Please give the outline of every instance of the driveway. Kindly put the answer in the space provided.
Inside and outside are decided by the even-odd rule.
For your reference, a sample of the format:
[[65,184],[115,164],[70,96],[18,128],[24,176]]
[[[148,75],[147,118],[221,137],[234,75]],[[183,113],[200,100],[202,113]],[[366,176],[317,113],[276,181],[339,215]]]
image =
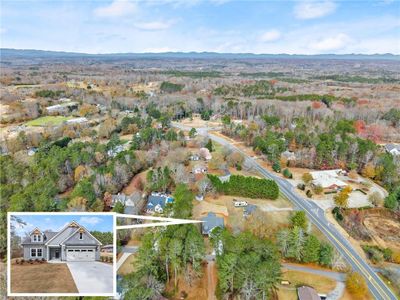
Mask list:
[[136,246],[124,246],[122,249],[122,255],[117,262],[117,272],[119,269],[123,264],[129,256],[138,251],[138,247]]
[[114,279],[113,272],[113,268],[111,264],[109,264],[98,262],[67,262],[67,265],[71,273],[74,280],[79,293],[113,293],[113,285]]

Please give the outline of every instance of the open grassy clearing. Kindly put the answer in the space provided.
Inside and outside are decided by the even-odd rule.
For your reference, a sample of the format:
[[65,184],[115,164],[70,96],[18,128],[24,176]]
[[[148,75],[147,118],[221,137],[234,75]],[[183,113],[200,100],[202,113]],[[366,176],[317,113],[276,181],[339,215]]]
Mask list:
[[72,118],[71,117],[57,116],[45,116],[26,122],[25,125],[28,126],[44,126],[51,125],[56,126],[61,124],[67,120]]
[[283,270],[282,275],[283,280],[289,280],[291,286],[297,286],[304,285],[311,286],[316,289],[320,293],[328,293],[333,290],[336,286],[336,281],[330,278],[323,276],[309,273],[305,272],[288,270]]
[[26,263],[22,265],[11,264],[11,291],[14,293],[78,293],[75,283],[67,265],[63,263],[57,264],[44,263],[40,264],[30,264]]

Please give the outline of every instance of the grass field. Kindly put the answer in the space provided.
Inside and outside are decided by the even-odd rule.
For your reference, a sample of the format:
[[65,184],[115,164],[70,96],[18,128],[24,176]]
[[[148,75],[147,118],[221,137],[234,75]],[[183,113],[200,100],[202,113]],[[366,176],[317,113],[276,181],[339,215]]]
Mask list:
[[282,280],[286,280],[290,281],[290,286],[279,286],[278,293],[278,299],[293,300],[298,300],[297,294],[296,287],[304,285],[308,286],[312,286],[318,293],[325,293],[327,294],[333,290],[336,286],[336,282],[332,279],[322,276],[305,272],[288,270],[284,270],[282,276]]
[[66,120],[70,119],[70,117],[58,116],[45,116],[26,122],[25,126],[38,126],[55,125],[59,125],[66,121]]

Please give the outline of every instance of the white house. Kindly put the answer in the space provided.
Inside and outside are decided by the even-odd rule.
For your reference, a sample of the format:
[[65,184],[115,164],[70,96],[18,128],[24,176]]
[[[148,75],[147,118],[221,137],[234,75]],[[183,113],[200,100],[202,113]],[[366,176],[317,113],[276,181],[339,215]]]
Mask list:
[[67,125],[78,124],[83,124],[88,122],[88,119],[84,117],[77,117],[79,118],[75,118],[67,120],[66,121]]
[[313,179],[312,184],[316,186],[320,186],[325,189],[337,189],[342,188],[348,185],[346,183],[339,179],[339,175],[341,175],[345,173],[343,170],[339,169],[334,169],[336,170],[315,171],[311,172],[310,173]]

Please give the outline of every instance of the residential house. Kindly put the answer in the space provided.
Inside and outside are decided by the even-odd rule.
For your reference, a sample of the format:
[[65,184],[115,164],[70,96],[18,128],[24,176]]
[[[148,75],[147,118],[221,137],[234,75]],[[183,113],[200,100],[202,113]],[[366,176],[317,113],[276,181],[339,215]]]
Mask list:
[[202,158],[206,160],[207,160],[207,161],[212,159],[212,156],[210,152],[207,148],[200,148],[199,153]]
[[190,156],[189,159],[189,160],[194,161],[199,161],[200,160],[200,156],[198,154],[194,154]]
[[201,221],[203,221],[202,226],[202,234],[205,235],[210,235],[211,232],[217,227],[224,228],[224,218],[222,217],[218,217],[215,213],[211,212],[209,212],[206,217],[202,218]]
[[203,174],[207,173],[207,167],[206,167],[202,165],[195,165],[192,170],[192,173],[195,174]]
[[383,147],[385,147],[385,151],[390,154],[394,156],[396,156],[400,155],[400,144],[387,144]]
[[197,194],[195,197],[196,200],[199,201],[203,201],[204,199],[204,195],[200,194]]
[[115,157],[120,153],[124,151],[130,150],[129,149],[130,147],[132,142],[130,141],[128,141],[123,144],[115,146],[114,148],[107,151],[107,155],[110,157]]
[[66,103],[58,104],[46,107],[46,110],[48,114],[59,114],[71,112],[77,109],[79,104],[77,103],[79,102],[64,102]]
[[123,193],[119,193],[111,196],[111,202],[110,207],[112,207],[113,208],[116,204],[118,202],[124,205],[124,214],[138,214],[142,209],[144,204],[144,200],[140,192],[136,192],[130,195],[127,195]]
[[79,118],[75,118],[66,120],[66,124],[69,125],[84,124],[88,122],[88,119],[85,117],[77,117]]
[[146,208],[146,212],[150,214],[155,213],[163,213],[164,210],[166,205],[169,204],[173,203],[174,199],[169,195],[164,193],[152,192],[150,196],[149,195],[148,200]]
[[124,149],[123,145],[118,145],[113,148],[107,151],[107,155],[110,157],[114,158],[115,157],[120,153],[123,151],[124,151]]
[[257,206],[252,204],[249,204],[243,208],[243,217],[247,217],[251,215],[257,210]]
[[287,160],[288,161],[295,161],[296,159],[295,153],[288,150],[284,151],[281,155],[281,157]]
[[33,148],[29,148],[27,153],[29,157],[30,156],[33,156],[38,150],[38,148],[36,147],[31,147]]
[[218,176],[219,180],[222,182],[226,182],[230,180],[231,174],[229,170],[230,169],[224,169],[223,172],[224,174],[220,176]]
[[111,244],[107,244],[109,245],[105,245],[101,247],[101,252],[112,253],[113,253],[114,249],[114,246]]
[[339,179],[339,176],[343,175],[346,173],[344,171],[340,169],[335,169],[337,170],[332,170],[316,171],[310,172],[310,173],[313,179],[311,183],[315,186],[320,186],[325,189],[330,189],[335,190],[343,188],[348,185],[348,184],[343,181]]
[[297,288],[298,298],[300,300],[321,300],[320,296],[318,294],[314,288],[307,286],[302,286]]
[[76,221],[72,221],[61,230],[59,232],[43,231],[37,228],[30,232],[28,236],[23,240],[21,244],[23,248],[24,256],[24,260],[35,259],[43,259],[49,261],[53,260],[58,261],[95,261],[100,259],[100,247],[103,244],[95,238],[86,228],[80,225]]

